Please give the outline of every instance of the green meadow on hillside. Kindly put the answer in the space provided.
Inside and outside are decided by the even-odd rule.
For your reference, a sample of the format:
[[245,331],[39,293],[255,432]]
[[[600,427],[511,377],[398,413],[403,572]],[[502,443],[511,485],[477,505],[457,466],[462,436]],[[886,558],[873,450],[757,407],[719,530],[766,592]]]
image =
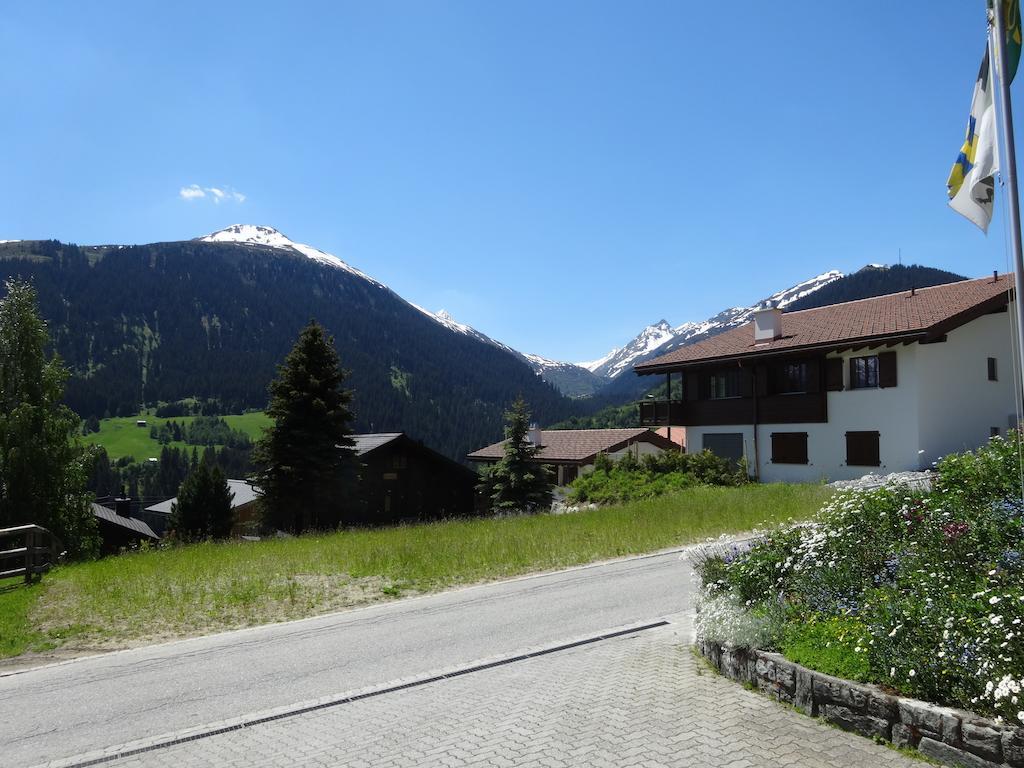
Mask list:
[[[175,421],[181,424],[191,423],[195,417],[191,416],[159,418],[143,413],[136,416],[109,418],[100,421],[100,431],[83,437],[83,443],[102,445],[112,461],[127,456],[132,456],[139,462],[151,457],[159,457],[162,446],[158,441],[150,437],[150,428],[155,426],[159,427],[170,421]],[[270,425],[270,419],[261,410],[238,415],[228,415],[221,417],[233,429],[244,432],[254,441],[260,438],[264,429]],[[176,447],[186,449],[191,447],[180,441],[168,443],[169,447]],[[146,427],[137,426],[137,420],[146,420]]]
[[309,616],[391,598],[684,545],[715,536],[812,516],[831,494],[822,486],[773,484],[736,487],[694,487],[662,497],[573,513],[470,519],[375,529],[358,529],[255,542],[208,543],[137,552],[59,567],[33,587],[0,587],[0,657],[64,646],[73,651],[107,649]]

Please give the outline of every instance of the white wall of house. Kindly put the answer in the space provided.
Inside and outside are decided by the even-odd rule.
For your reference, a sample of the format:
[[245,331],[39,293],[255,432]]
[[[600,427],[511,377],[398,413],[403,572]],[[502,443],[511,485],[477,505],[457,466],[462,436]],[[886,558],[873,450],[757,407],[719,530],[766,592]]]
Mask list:
[[[855,478],[867,474],[923,469],[947,453],[976,448],[988,441],[992,426],[1004,434],[1015,412],[1009,315],[1002,313],[981,317],[949,333],[943,343],[889,347],[897,353],[897,386],[890,388],[849,389],[850,358],[876,354],[884,348],[828,355],[844,358],[844,391],[827,393],[827,424],[758,425],[760,478],[764,481],[809,482]],[[771,432],[807,432],[809,464],[776,464],[771,461]],[[879,431],[880,467],[846,465],[846,431]],[[748,466],[754,467],[754,429],[752,425],[733,426],[687,427],[689,450],[699,451],[707,433],[742,433]],[[987,358],[996,358],[997,382],[989,381]]]
[[[876,354],[883,349],[828,355],[844,359],[844,391],[826,393],[828,423],[762,424],[757,426],[759,477],[766,482],[812,482],[856,478],[870,472],[890,472],[918,468],[918,446],[917,377],[915,367],[915,345],[897,347],[897,387],[849,390],[849,358]],[[847,466],[846,461],[846,431],[879,431],[880,467]],[[807,432],[808,464],[790,464],[772,463],[772,432]],[[701,450],[704,434],[738,432],[744,435],[744,452],[750,469],[754,468],[754,429],[752,425],[741,426],[687,427],[687,434],[691,450]]]
[[[921,467],[926,468],[946,454],[976,448],[989,440],[993,426],[1003,435],[1015,419],[1014,382],[1010,320],[1016,310],[1012,302],[1008,313],[983,316],[947,334],[947,342],[914,347],[918,348],[919,391],[918,404],[920,431]],[[988,357],[996,358],[997,381],[988,381]]]

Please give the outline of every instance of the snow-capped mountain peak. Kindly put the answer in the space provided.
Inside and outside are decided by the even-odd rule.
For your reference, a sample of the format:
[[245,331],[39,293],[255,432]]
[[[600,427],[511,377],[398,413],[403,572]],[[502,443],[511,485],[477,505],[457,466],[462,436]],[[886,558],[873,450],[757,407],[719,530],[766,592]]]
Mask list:
[[631,341],[623,347],[612,350],[609,354],[595,361],[577,364],[603,378],[614,378],[631,365],[633,360],[650,353],[675,337],[676,333],[670,324],[666,320],[662,319],[657,323],[647,326]]
[[782,308],[830,283],[844,276],[837,270],[831,270],[780,291],[749,307],[731,307],[706,320],[697,322],[692,321],[673,327],[663,320],[642,330],[634,339],[624,346],[613,350],[599,360],[578,364],[605,379],[616,378],[636,364],[669,351],[679,346],[700,340],[749,321],[758,307],[769,304]]
[[213,233],[195,239],[204,242],[229,242],[265,246],[278,249],[295,251],[315,261],[342,269],[369,281],[382,288],[386,286],[335,256],[308,245],[295,242],[276,229],[267,225],[236,224]]

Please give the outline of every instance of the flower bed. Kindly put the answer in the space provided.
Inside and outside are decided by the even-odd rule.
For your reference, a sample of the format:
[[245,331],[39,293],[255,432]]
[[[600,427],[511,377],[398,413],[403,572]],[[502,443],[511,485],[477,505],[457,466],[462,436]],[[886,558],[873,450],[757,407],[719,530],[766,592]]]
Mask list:
[[928,493],[895,487],[838,492],[812,522],[772,532],[752,548],[710,554],[697,566],[704,585],[699,607],[698,632],[703,641],[773,651],[820,673],[877,685],[889,692],[972,711],[1006,724],[1024,724],[1024,514],[1016,435],[1006,440],[996,438],[977,452],[949,456],[939,463],[933,490]]

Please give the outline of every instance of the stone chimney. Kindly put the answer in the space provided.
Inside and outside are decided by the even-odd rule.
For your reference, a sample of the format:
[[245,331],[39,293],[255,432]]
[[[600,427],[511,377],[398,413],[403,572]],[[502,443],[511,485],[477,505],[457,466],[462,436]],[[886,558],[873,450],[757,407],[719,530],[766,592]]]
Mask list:
[[782,337],[782,310],[772,303],[761,307],[754,314],[754,343],[762,343],[773,341]]
[[542,429],[536,424],[531,424],[528,431],[528,441],[533,445],[538,447],[542,445]]
[[132,499],[126,496],[116,497],[114,501],[116,514],[123,517],[131,517],[131,509]]

